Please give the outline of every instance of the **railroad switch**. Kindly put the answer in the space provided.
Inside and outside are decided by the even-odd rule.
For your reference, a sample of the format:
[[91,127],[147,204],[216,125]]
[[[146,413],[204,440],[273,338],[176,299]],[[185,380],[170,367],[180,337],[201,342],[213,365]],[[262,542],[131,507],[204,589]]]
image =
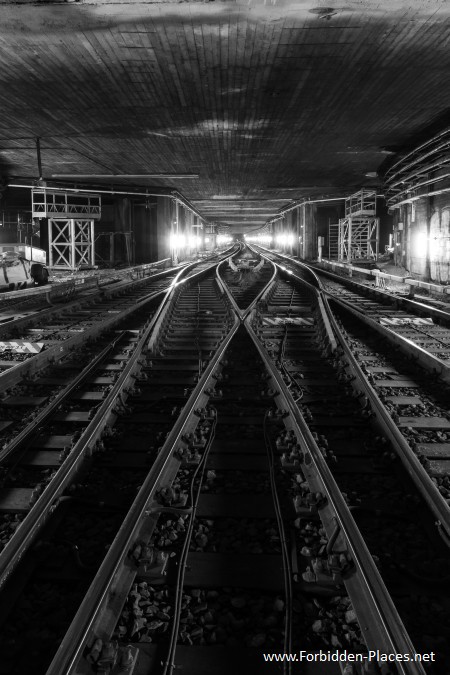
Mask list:
[[289,456],[284,452],[281,457],[281,463],[283,468],[287,470],[298,471],[301,462],[303,458],[302,459],[298,458],[292,456],[292,452]]
[[205,394],[209,396],[213,399],[219,399],[223,397],[223,392],[221,389],[217,390],[215,388],[209,387],[204,392]]
[[[312,514],[317,514],[318,509],[324,506],[327,502],[327,498],[320,492],[311,493],[308,484],[305,480],[304,482],[300,483],[301,494],[297,494],[293,499],[294,508],[297,514],[305,515],[305,511],[309,511],[308,517]],[[301,522],[301,518],[297,518],[294,525],[299,529]]]
[[87,654],[86,659],[93,667],[94,671],[100,675],[132,675],[134,671],[137,660],[139,649],[132,645],[119,645],[117,641],[105,642],[99,639],[96,639],[93,646]]
[[206,420],[214,420],[216,415],[215,409],[207,406],[207,407],[202,408],[198,408],[194,410],[194,414],[198,416],[198,418],[199,416],[201,421]]
[[270,409],[267,414],[267,418],[276,421],[285,418],[289,416],[289,412],[286,410],[282,410],[278,409],[274,410]]
[[192,449],[188,447],[187,448],[179,447],[174,454],[177,459],[182,462],[182,467],[187,467],[196,465],[200,464],[201,456],[197,449]]
[[185,507],[187,502],[188,496],[187,492],[174,490],[171,486],[163,486],[156,495],[156,501],[160,504],[164,506],[172,507],[177,508],[181,508]]
[[342,575],[350,569],[351,565],[344,554],[342,557],[336,555],[330,556],[326,559],[318,557],[311,559],[311,564],[302,575],[303,580],[312,583],[317,583],[321,585],[340,585],[344,582]]

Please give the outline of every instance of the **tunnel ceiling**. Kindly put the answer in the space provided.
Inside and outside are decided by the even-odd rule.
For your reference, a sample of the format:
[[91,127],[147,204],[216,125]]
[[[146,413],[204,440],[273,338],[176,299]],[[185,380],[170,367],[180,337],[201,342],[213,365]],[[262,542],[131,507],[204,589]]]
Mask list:
[[[376,171],[394,149],[401,147],[450,109],[449,2],[432,0],[320,1],[246,0],[242,2],[38,2],[2,2],[0,36],[2,97],[0,109],[0,158],[3,176],[38,179],[35,138],[40,136],[43,176],[50,181],[56,175],[108,175],[104,178],[66,178],[73,183],[148,187],[150,191],[179,190],[209,220],[233,225],[236,232],[256,229],[294,199],[348,194],[364,185],[377,186]],[[169,174],[164,178],[119,178],[113,174]]]

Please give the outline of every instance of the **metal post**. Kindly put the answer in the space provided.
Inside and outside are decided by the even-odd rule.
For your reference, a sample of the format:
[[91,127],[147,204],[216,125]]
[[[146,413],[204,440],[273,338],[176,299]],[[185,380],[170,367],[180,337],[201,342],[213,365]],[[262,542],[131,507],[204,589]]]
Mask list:
[[351,259],[352,233],[352,217],[348,218],[348,243],[347,256],[347,260],[348,264],[351,264]]
[[70,219],[70,225],[69,229],[70,235],[70,265],[73,270],[76,266],[75,263],[75,221],[74,219]]
[[95,250],[94,229],[94,222],[92,219],[90,222],[90,245],[91,257],[90,255],[91,261],[91,265],[95,267]]
[[375,260],[378,261],[379,255],[379,218],[376,218],[376,249]]
[[52,268],[53,266],[53,261],[52,232],[52,223],[50,219],[48,221],[48,236],[49,256],[49,267]]

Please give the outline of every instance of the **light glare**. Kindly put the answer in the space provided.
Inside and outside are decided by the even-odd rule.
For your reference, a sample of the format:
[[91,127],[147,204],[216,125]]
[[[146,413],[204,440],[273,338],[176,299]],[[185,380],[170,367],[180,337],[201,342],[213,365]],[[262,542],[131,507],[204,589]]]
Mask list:
[[217,245],[220,245],[229,243],[232,241],[232,237],[228,235],[218,235],[217,238]]
[[170,245],[171,249],[178,250],[186,246],[186,237],[182,234],[176,234],[174,233],[170,235]]
[[281,246],[292,246],[294,243],[294,235],[290,233],[281,233],[276,236],[276,243]]
[[250,242],[254,242],[258,244],[263,244],[267,243],[267,244],[272,242],[272,236],[268,234],[260,234],[256,235],[244,235],[246,240]]

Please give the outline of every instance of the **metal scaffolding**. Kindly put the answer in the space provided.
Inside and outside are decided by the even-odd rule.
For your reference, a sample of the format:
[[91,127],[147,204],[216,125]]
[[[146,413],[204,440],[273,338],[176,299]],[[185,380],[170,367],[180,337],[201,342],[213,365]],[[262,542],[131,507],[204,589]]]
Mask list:
[[346,218],[339,221],[339,260],[378,260],[379,245],[378,228],[379,218]]
[[94,229],[94,222],[101,218],[101,195],[93,193],[80,193],[68,190],[64,191],[43,187],[32,189],[32,217],[40,219],[47,218],[48,224],[49,268],[74,270],[82,266],[94,266],[95,262]]
[[375,216],[376,212],[376,190],[367,190],[363,189],[345,199],[345,216],[348,217]]
[[94,266],[95,262],[94,231],[94,220],[62,219],[48,218],[48,225],[49,253],[49,267],[56,269],[67,269],[74,270],[82,266]]
[[379,253],[379,218],[375,217],[376,195],[375,191],[362,190],[346,199],[345,209],[346,217],[342,219],[336,224],[330,224],[328,241],[329,247],[329,258],[338,260],[342,262],[348,262],[358,260],[377,260]]
[[32,218],[54,218],[99,220],[101,217],[101,196],[93,193],[80,193],[67,191],[56,191],[49,188],[32,188]]

